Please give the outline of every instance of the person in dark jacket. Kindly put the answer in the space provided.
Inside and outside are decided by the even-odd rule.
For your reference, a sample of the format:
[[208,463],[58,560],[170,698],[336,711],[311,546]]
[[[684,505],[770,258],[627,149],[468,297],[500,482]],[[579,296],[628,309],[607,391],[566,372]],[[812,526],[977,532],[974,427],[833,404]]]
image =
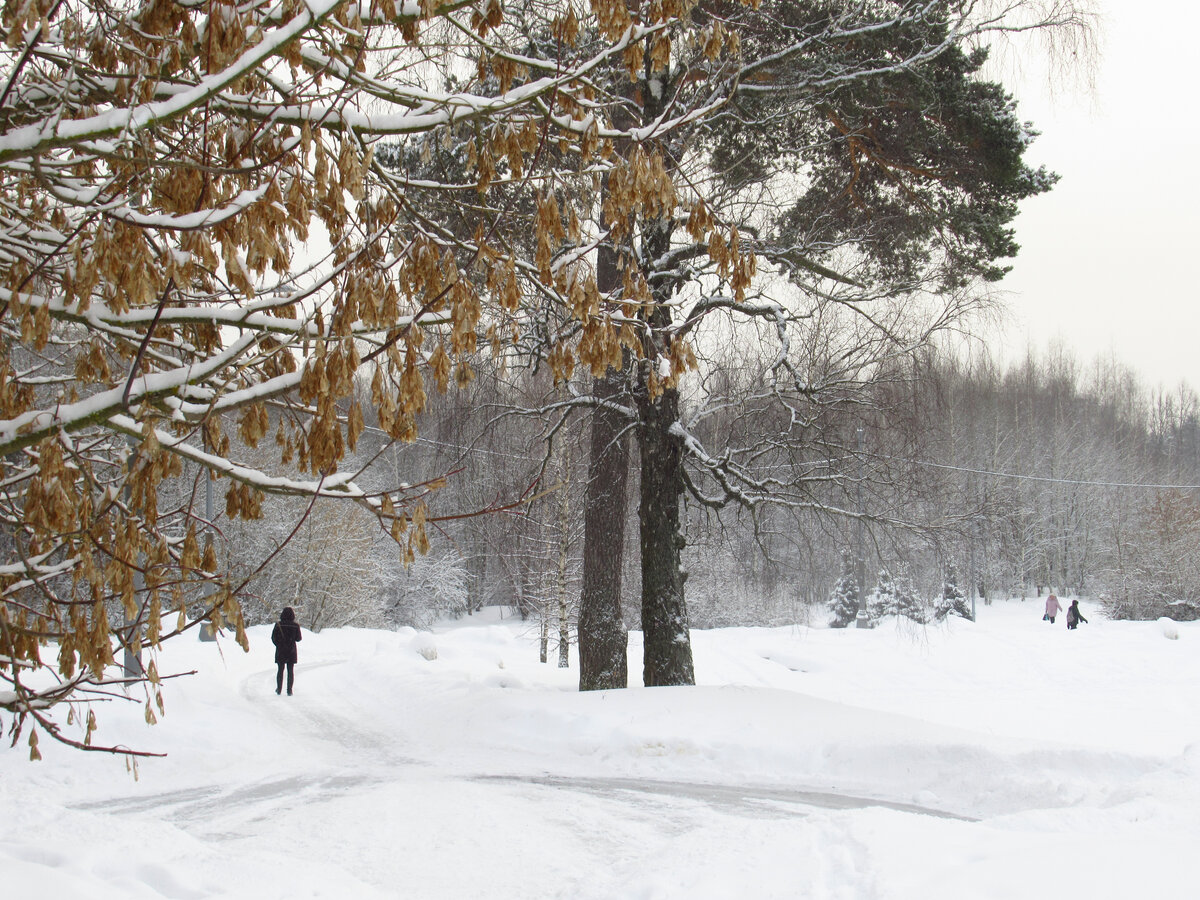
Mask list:
[[302,638],[300,626],[296,623],[294,610],[290,607],[286,607],[281,611],[280,620],[273,628],[271,639],[276,648],[275,661],[278,665],[276,694],[282,693],[285,666],[287,675],[287,693],[290,697],[293,693],[294,675],[294,666],[298,659],[297,644]]
[[1072,600],[1067,612],[1066,620],[1068,630],[1075,630],[1079,622],[1087,623],[1089,621],[1081,615],[1078,605],[1078,600]]

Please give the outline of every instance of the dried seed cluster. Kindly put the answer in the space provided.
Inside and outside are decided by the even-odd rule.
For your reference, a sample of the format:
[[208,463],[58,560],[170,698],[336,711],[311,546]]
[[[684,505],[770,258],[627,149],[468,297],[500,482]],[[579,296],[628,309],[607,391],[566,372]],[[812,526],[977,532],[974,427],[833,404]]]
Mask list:
[[[478,343],[534,350],[560,380],[621,365],[623,353],[670,361],[652,372],[652,392],[675,384],[696,362],[685,338],[650,324],[658,298],[630,248],[654,221],[682,218],[738,292],[755,274],[734,230],[723,229],[697,200],[681,201],[675,163],[658,137],[629,141],[615,123],[626,105],[596,74],[612,68],[634,80],[666,71],[681,48],[713,60],[737,45],[716,21],[690,23],[691,0],[564,2],[545,16],[553,47],[542,61],[530,56],[525,28],[507,26],[500,0],[459,3],[340,2],[317,14],[304,0],[279,2],[145,0],[115,7],[97,0],[10,0],[0,7],[0,369],[0,545],[0,675],[13,690],[0,693],[14,743],[32,723],[61,741],[93,748],[94,714],[73,705],[111,675],[119,650],[145,651],[146,720],[164,712],[154,647],[202,621],[232,629],[245,647],[245,620],[221,531],[222,519],[258,519],[272,493],[343,495],[373,512],[407,563],[429,548],[429,485],[368,494],[342,480],[337,470],[371,427],[394,441],[414,441],[429,390],[470,383]],[[422,138],[426,165],[445,153],[459,170],[439,180],[381,164],[382,145]],[[591,258],[600,240],[620,248],[621,282],[601,291]],[[440,64],[447,75],[475,71],[476,81],[447,91],[429,76]],[[210,520],[201,491],[211,477],[225,500]],[[82,735],[72,738],[54,711],[59,703]],[[31,756],[38,758],[37,730],[28,730]]]

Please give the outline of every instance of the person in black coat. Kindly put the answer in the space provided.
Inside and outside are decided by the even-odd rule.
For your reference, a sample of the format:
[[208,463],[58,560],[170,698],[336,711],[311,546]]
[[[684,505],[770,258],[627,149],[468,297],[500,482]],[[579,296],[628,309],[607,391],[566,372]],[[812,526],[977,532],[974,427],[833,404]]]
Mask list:
[[271,639],[276,648],[275,661],[278,665],[276,694],[282,693],[285,665],[287,674],[287,694],[292,696],[294,680],[294,666],[298,659],[297,644],[302,638],[300,626],[296,623],[294,610],[290,607],[285,607],[281,612],[280,621],[275,624],[272,632]]
[[1073,600],[1067,612],[1067,627],[1070,631],[1076,629],[1079,622],[1087,623],[1088,621],[1081,613],[1078,606],[1078,600]]

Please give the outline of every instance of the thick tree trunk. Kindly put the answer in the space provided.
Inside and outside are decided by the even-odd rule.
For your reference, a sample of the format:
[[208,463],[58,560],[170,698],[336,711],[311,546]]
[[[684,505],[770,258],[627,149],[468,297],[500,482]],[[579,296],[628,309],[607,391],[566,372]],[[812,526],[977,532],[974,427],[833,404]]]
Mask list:
[[692,685],[695,681],[684,589],[685,574],[680,563],[684,541],[680,526],[680,504],[684,487],[682,472],[683,450],[681,438],[671,433],[671,426],[678,420],[679,392],[670,388],[653,400],[646,395],[638,397],[641,462],[639,515],[642,574],[642,625],[644,636],[644,659],[643,678],[645,686]]
[[[578,645],[580,669],[580,691],[628,687],[627,634],[621,614],[621,579],[625,533],[626,495],[629,465],[628,436],[623,433],[629,423],[621,414],[598,406],[592,414],[591,447],[585,509],[584,562],[578,624]],[[598,399],[624,401],[621,375],[610,370],[607,377],[594,380],[593,393]]]
[[[581,691],[628,687],[627,631],[622,619],[622,579],[626,524],[627,485],[631,463],[628,417],[599,404],[592,413],[591,443],[585,505],[584,561],[577,631]],[[600,294],[607,296],[619,291],[623,282],[615,244],[606,241],[597,246],[596,281]],[[609,369],[603,378],[593,379],[593,397],[631,407],[626,374],[631,355],[626,350],[622,355],[622,372]],[[629,127],[628,113],[618,109],[614,123],[617,128]],[[609,186],[606,178],[602,186],[601,209],[607,199]],[[632,85],[625,84],[632,96]]]

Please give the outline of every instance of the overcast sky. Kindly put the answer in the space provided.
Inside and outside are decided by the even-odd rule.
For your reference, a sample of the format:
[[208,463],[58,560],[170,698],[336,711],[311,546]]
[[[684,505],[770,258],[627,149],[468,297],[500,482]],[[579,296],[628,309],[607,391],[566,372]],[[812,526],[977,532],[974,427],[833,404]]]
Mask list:
[[1024,202],[1016,226],[1021,251],[1009,276],[1000,284],[1010,309],[1005,328],[990,345],[1012,359],[1031,344],[1040,350],[1057,337],[1085,364],[1098,355],[1113,355],[1141,373],[1146,385],[1173,388],[1183,379],[1200,391],[1200,294],[1196,269],[1200,259],[1200,114],[1194,58],[1196,34],[1200,33],[1200,4],[1192,0],[1097,0],[1102,16],[1101,51],[1095,89],[1091,94],[1066,86],[1051,94],[1043,74],[1028,66],[1020,80],[1004,76],[1020,100],[1019,114],[1042,131],[1028,158],[1059,173],[1062,179],[1050,193]]

